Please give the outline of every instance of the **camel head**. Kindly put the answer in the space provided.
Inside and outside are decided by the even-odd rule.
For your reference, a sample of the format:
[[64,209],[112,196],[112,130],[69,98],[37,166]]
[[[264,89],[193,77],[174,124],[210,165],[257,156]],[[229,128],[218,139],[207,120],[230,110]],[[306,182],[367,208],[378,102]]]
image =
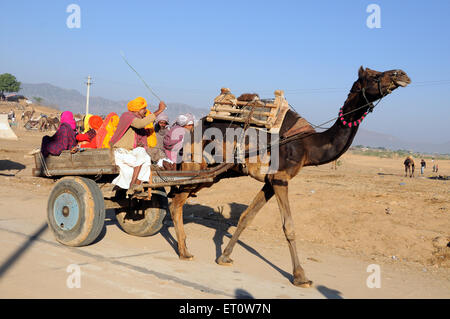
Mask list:
[[361,66],[358,72],[359,77],[357,83],[356,81],[353,89],[352,87],[352,91],[359,91],[363,92],[368,100],[372,102],[381,98],[389,94],[393,91],[399,87],[405,87],[412,82],[411,81],[407,74],[401,70],[391,70],[383,72],[376,71],[368,68],[364,68]]

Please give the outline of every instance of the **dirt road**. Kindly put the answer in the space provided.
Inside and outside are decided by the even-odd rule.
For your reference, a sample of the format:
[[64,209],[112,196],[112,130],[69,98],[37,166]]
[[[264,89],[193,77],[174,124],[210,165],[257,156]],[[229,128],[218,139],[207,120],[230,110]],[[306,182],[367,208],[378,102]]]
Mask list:
[[[437,254],[431,240],[438,236],[448,236],[450,228],[449,196],[450,190],[448,182],[418,177],[411,179],[402,177],[401,159],[383,159],[346,154],[342,159],[342,164],[336,172],[328,166],[305,168],[290,184],[290,196],[297,237],[297,248],[307,276],[314,281],[314,287],[307,289],[294,287],[290,282],[292,278],[290,257],[281,226],[276,200],[272,199],[255,218],[254,222],[242,235],[231,256],[235,262],[231,267],[218,266],[214,261],[225,246],[235,229],[237,219],[262,185],[246,177],[222,181],[213,187],[200,192],[197,198],[190,199],[185,207],[185,217],[188,248],[196,256],[192,262],[180,261],[175,252],[176,243],[174,230],[168,216],[161,232],[152,237],[140,238],[125,234],[116,223],[113,211],[108,210],[104,229],[99,239],[89,247],[75,248],[65,247],[56,242],[46,223],[47,198],[53,184],[51,180],[30,177],[33,159],[25,154],[34,147],[38,146],[42,133],[19,133],[19,143],[0,140],[0,298],[293,298],[450,298],[450,271],[447,255]],[[380,288],[368,288],[367,278],[375,273],[367,272],[370,265],[379,266]],[[74,274],[67,270],[80,269],[80,288],[69,288],[73,282]],[[440,170],[450,172],[450,163],[440,162]]]

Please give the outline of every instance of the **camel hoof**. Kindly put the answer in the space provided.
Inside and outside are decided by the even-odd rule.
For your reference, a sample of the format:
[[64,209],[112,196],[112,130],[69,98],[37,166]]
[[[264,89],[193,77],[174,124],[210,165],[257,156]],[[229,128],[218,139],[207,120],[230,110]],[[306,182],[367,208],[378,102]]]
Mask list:
[[313,283],[313,282],[309,280],[305,281],[302,281],[294,279],[294,280],[293,284],[298,287],[304,288],[308,288],[312,287]]
[[232,266],[233,264],[233,260],[230,258],[226,256],[222,255],[216,260],[217,264],[224,266]]
[[182,256],[179,256],[179,259],[185,261],[191,261],[195,258],[194,257],[193,255],[186,255]]

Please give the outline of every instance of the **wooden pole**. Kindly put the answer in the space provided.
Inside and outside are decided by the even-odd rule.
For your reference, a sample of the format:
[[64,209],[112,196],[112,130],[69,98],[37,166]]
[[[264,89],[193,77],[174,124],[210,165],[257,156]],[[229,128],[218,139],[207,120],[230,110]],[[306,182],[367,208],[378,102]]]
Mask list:
[[86,116],[89,112],[89,103],[90,91],[90,87],[92,83],[91,82],[91,76],[88,76],[88,80],[86,84],[87,84],[87,88],[86,103]]

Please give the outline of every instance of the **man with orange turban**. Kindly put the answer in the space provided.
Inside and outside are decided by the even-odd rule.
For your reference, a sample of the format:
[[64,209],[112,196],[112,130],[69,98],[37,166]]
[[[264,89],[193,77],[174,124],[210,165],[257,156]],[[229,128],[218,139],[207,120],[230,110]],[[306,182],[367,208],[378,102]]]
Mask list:
[[112,183],[124,189],[128,189],[127,194],[132,195],[138,193],[144,194],[143,190],[142,182],[149,182],[151,160],[147,152],[148,145],[147,141],[148,133],[145,127],[154,121],[157,116],[164,111],[166,107],[165,103],[161,101],[157,111],[146,116],[147,101],[142,97],[138,97],[127,104],[128,112],[124,112],[120,118],[117,128],[110,141],[110,145],[114,150],[116,164],[120,169],[119,176],[114,179]]

